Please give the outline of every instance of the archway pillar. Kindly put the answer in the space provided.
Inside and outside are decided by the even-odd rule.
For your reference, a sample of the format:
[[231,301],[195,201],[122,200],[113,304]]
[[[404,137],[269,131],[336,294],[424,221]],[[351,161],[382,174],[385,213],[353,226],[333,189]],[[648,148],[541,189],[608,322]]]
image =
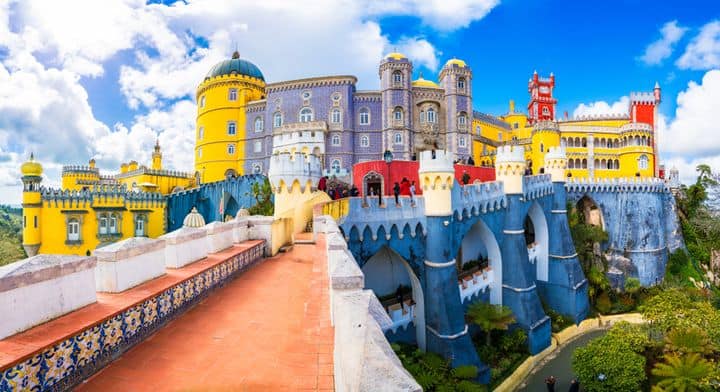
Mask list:
[[566,208],[566,191],[564,182],[553,182],[554,192],[552,209],[549,221],[549,231],[551,235],[549,244],[548,271],[548,280],[544,282],[538,281],[538,289],[544,301],[553,309],[562,314],[571,316],[577,324],[587,317],[589,309],[589,304],[587,292],[588,285],[582,269],[571,237]]
[[502,287],[503,291],[503,305],[511,308],[518,324],[527,332],[529,349],[532,354],[537,354],[550,345],[551,331],[550,319],[544,312],[538,294],[536,284],[531,269],[536,267],[529,262],[525,241],[524,230],[525,206],[523,205],[522,194],[507,194],[508,205],[503,232],[504,238],[501,246],[503,277]]

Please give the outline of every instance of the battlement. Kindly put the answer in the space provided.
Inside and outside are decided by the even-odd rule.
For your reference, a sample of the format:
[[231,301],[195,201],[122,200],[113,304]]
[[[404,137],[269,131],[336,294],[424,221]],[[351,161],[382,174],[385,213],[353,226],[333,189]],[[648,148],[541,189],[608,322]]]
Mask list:
[[605,120],[624,120],[629,119],[628,113],[608,113],[606,114],[591,114],[585,115],[575,116],[571,119],[565,121],[582,121]]
[[655,104],[655,95],[651,92],[630,92],[630,100],[632,104]]
[[500,146],[497,148],[496,159],[496,165],[500,163],[520,162],[525,163],[525,158],[524,156],[525,150],[523,146],[515,146],[507,145],[505,146]]
[[274,189],[279,191],[286,187],[289,191],[295,181],[299,182],[302,191],[304,192],[308,182],[314,189],[322,174],[322,165],[318,156],[312,155],[306,155],[301,152],[296,152],[292,154],[285,152],[273,155],[270,159],[270,166],[268,172],[268,177]]
[[538,174],[540,175],[526,176],[523,177],[523,193],[525,200],[531,200],[543,197],[554,193],[551,174]]
[[106,205],[122,205],[129,203],[134,206],[138,205],[147,206],[160,206],[165,203],[165,199],[162,194],[154,192],[140,192],[128,191],[126,185],[111,184],[94,185],[90,190],[67,190],[48,188],[40,188],[41,200],[55,206],[70,207],[88,207],[96,207]]
[[545,161],[547,162],[550,160],[567,159],[565,147],[561,146],[556,146],[554,147],[550,147],[549,146],[548,151],[545,155]]
[[111,177],[118,179],[125,178],[133,176],[142,174],[146,174],[156,176],[172,177],[187,178],[193,178],[192,174],[185,172],[173,170],[168,170],[164,169],[158,170],[150,169],[144,166],[142,166],[137,169],[123,173],[118,173]]
[[503,182],[499,181],[494,181],[466,185],[463,189],[453,189],[452,200],[453,210],[460,220],[474,216],[500,210],[507,207],[507,201]]
[[555,132],[559,132],[559,127],[557,123],[553,121],[539,121],[534,125],[533,132],[541,132],[546,131]]
[[290,130],[283,129],[282,132],[274,134],[273,139],[273,154],[301,152],[309,154],[313,154],[317,155],[325,153],[325,129],[313,131],[309,130],[300,130],[294,129]]
[[592,179],[582,178],[578,179],[570,178],[566,184],[566,189],[568,193],[575,192],[579,193],[592,192],[651,192],[660,193],[669,192],[669,188],[663,179],[657,178],[648,178],[632,177],[630,178],[598,179]]
[[419,173],[430,172],[447,172],[454,173],[454,163],[455,157],[454,153],[444,150],[436,150],[434,151],[421,151],[419,155]]
[[62,175],[64,176],[67,174],[92,174],[99,175],[99,169],[97,168],[85,165],[66,165],[62,167]]
[[651,125],[644,123],[630,122],[632,123],[625,124],[620,127],[620,133],[636,131],[647,132],[651,132],[653,131],[653,127]]

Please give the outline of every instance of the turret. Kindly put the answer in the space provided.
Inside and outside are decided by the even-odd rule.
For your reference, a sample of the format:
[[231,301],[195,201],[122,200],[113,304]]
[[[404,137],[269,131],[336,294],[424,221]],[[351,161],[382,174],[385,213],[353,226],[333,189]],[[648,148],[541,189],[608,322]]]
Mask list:
[[[284,152],[271,156],[268,176],[274,195],[274,217],[294,216],[295,233],[305,230],[304,229],[307,223],[306,207],[305,203],[313,196],[322,173],[322,164],[318,156],[312,154],[306,155],[301,152],[292,153]],[[310,210],[310,219],[312,215]]]
[[138,162],[134,160],[133,160],[128,163],[128,171],[130,172],[134,171],[138,169]]
[[472,140],[470,135],[472,115],[472,71],[463,60],[453,58],[444,65],[439,76],[440,85],[443,89],[446,112],[445,121],[446,137],[445,144],[448,150],[454,153],[460,158],[466,158],[471,155]]
[[654,96],[656,105],[660,103],[661,101],[661,89],[658,82],[657,81],[654,87]]
[[544,160],[545,173],[550,174],[552,182],[566,182],[567,155],[566,157],[565,147],[559,146],[557,147],[550,147],[545,155]]
[[502,181],[504,185],[505,194],[523,194],[523,178],[525,173],[526,165],[524,155],[524,147],[520,146],[509,146],[501,146],[497,148],[496,161],[495,160],[496,178],[497,181]]
[[553,96],[553,92],[555,81],[554,74],[551,73],[549,78],[540,78],[535,70],[532,78],[529,82],[528,87],[528,92],[530,93],[531,99],[528,105],[528,122],[532,124],[538,121],[553,121],[555,118],[555,108],[557,101]]
[[539,174],[543,165],[545,153],[552,147],[556,147],[560,145],[560,133],[558,123],[551,121],[540,121],[535,123],[532,134],[531,160],[532,164],[531,168],[534,174]]
[[423,191],[425,211],[425,216],[448,216],[452,214],[451,192],[454,185],[454,168],[453,164],[455,157],[453,153],[443,150],[435,151],[422,151],[419,155],[419,169],[418,171],[420,183]]
[[[392,151],[394,155],[400,159],[409,159],[413,147],[411,134],[412,122],[412,96],[411,92],[412,64],[405,55],[395,52],[387,55],[382,61],[379,68],[379,74],[381,85],[382,106],[383,150]],[[396,143],[396,134],[401,134],[399,140],[406,141],[401,143]]]
[[160,150],[159,139],[158,139],[155,144],[153,153],[152,154],[152,169],[155,170],[162,170],[162,154]]
[[43,170],[41,165],[33,159],[35,158],[32,153],[29,160],[21,165],[21,169],[23,188],[23,247],[29,258],[37,254],[41,244],[41,214],[42,204],[40,190],[40,186]]

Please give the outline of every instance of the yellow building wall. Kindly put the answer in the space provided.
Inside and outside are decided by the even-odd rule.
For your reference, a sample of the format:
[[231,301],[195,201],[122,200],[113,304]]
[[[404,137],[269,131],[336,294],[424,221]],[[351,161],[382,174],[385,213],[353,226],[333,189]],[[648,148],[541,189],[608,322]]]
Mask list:
[[553,131],[543,131],[537,132],[532,136],[532,144],[530,147],[529,152],[526,148],[526,161],[532,162],[532,168],[533,174],[539,174],[541,168],[543,168],[545,159],[545,155],[550,147],[556,147],[560,145],[560,137],[559,132]]
[[126,185],[128,189],[132,189],[133,184],[141,185],[139,184],[151,183],[157,185],[157,187],[150,187],[142,189],[145,191],[158,192],[164,195],[170,194],[177,187],[184,189],[190,188],[193,185],[194,179],[167,175],[159,175],[144,173],[140,173],[134,175],[117,179],[118,183]]
[[[62,177],[61,186],[63,190],[81,190],[84,188],[90,188],[94,185],[88,183],[95,183],[99,182],[99,176],[97,173],[77,171],[72,171],[70,172],[63,172]],[[83,184],[78,184],[78,181],[83,181]]]
[[[242,75],[225,75],[211,78],[200,84],[197,91],[198,113],[196,125],[195,168],[203,183],[224,180],[226,171],[232,169],[239,175],[243,175],[244,171],[246,135],[246,124],[245,107],[248,102],[258,100],[263,98],[265,84],[261,80]],[[227,125],[229,121],[236,121],[236,135],[228,135]],[[232,87],[238,89],[237,100],[229,101],[229,91]],[[230,143],[235,144],[235,154],[228,155],[228,147]],[[204,108],[199,104],[204,98]]]
[[[38,245],[41,241],[41,215],[42,211],[41,207],[41,196],[39,192],[24,192],[22,200],[23,210],[23,245]],[[36,216],[38,224],[35,228],[35,220]]]

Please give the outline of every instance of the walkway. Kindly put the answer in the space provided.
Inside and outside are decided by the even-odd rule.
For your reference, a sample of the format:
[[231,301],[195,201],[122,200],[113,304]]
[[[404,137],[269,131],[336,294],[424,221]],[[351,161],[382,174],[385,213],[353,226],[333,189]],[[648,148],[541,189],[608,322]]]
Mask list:
[[79,387],[78,391],[246,391],[333,390],[333,347],[334,331],[330,325],[327,266],[324,237],[320,234],[316,245],[295,245],[291,251],[265,260],[211,295],[198,305],[125,354]]

